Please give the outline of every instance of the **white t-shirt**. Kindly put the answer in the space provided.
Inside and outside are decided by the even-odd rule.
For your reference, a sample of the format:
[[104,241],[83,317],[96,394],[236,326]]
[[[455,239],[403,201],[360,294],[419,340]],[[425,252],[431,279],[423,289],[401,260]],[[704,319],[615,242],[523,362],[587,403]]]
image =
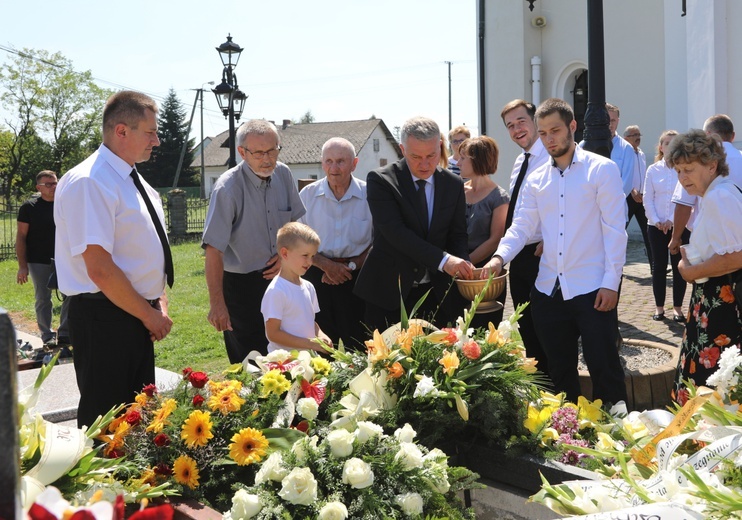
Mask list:
[[[270,319],[277,319],[281,321],[281,330],[298,337],[307,338],[316,338],[315,327],[315,314],[320,311],[315,289],[311,282],[301,279],[299,286],[277,275],[270,283],[263,297],[261,305],[261,312],[266,322]],[[268,352],[288,347],[269,341]]]

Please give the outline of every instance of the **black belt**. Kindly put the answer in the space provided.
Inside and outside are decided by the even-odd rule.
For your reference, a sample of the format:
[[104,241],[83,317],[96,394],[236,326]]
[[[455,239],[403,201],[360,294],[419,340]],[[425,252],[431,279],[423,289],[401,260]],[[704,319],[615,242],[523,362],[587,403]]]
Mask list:
[[[102,300],[111,301],[104,293],[100,292],[94,293],[82,293],[75,295],[82,299],[97,300]],[[156,307],[159,302],[159,298],[151,300],[147,299],[147,303],[152,307]]]

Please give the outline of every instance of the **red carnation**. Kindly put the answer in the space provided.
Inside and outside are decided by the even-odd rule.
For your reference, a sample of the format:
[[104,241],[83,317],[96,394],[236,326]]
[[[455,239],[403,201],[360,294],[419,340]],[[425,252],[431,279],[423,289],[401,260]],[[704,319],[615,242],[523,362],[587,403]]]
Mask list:
[[173,473],[172,469],[165,463],[163,462],[159,462],[153,469],[155,473],[155,474],[165,476],[171,476]]
[[295,428],[300,431],[306,434],[309,428],[309,425],[308,421],[304,420],[302,420],[297,424]]
[[209,380],[207,374],[198,370],[197,372],[192,372],[188,375],[188,379],[192,386],[199,389],[204,387]]
[[108,451],[107,457],[111,459],[116,459],[120,458],[124,456],[124,452],[120,450],[115,449]]
[[136,409],[130,409],[125,415],[125,421],[129,424],[133,426],[138,425],[141,420],[141,416],[140,412]]
[[157,447],[165,447],[169,446],[171,441],[168,435],[164,433],[159,433],[154,437],[153,441]]
[[189,377],[189,376],[193,371],[191,367],[187,367],[182,370],[183,378],[187,380]]
[[199,394],[195,394],[193,398],[192,403],[194,407],[199,407],[203,404],[204,400],[204,397]]
[[142,391],[149,397],[153,397],[156,392],[157,394],[157,389],[155,384],[149,384],[145,386],[144,386]]

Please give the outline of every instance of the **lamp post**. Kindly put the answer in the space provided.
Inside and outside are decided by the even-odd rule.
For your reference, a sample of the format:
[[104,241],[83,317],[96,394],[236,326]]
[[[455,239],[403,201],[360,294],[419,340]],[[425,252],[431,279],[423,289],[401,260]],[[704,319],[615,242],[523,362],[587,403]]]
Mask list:
[[230,155],[228,165],[229,169],[236,166],[235,141],[235,120],[239,122],[247,97],[238,87],[237,78],[234,72],[243,48],[232,41],[232,37],[228,34],[227,41],[216,48],[219,53],[223,65],[222,82],[212,90],[216,97],[223,114],[229,121],[229,143]]

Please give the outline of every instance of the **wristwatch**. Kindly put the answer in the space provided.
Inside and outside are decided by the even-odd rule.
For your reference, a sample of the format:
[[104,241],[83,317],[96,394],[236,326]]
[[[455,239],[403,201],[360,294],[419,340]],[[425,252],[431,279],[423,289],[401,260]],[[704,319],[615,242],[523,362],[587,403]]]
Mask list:
[[351,271],[355,271],[357,269],[357,265],[353,261],[349,261],[351,262],[348,262],[347,266]]

